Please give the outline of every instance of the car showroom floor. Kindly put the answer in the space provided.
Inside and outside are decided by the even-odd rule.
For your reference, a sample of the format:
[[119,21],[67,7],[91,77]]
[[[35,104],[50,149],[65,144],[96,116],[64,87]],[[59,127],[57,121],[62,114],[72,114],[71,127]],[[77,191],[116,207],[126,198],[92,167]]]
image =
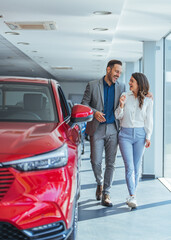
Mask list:
[[82,156],[81,171],[81,196],[79,200],[79,208],[78,231],[77,239],[80,240],[154,240],[171,240],[171,193],[158,179],[152,180],[140,180],[137,191],[138,208],[131,211],[125,203],[128,194],[124,177],[124,168],[121,156],[119,153],[116,162],[116,166],[111,193],[111,199],[113,203],[113,207],[105,207],[100,204],[100,202],[95,200],[95,194],[96,186],[93,173],[91,169],[90,160],[90,153],[89,142],[85,141],[85,152]]

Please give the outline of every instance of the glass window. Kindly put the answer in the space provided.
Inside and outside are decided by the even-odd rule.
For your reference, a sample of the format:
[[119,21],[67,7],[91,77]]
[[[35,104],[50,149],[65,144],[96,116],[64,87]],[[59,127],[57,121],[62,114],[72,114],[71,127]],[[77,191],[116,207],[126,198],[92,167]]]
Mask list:
[[60,87],[58,88],[60,100],[63,116],[65,121],[67,119],[68,119],[69,116],[70,118],[70,110],[67,102],[63,92],[61,88]]
[[165,88],[164,86],[165,92],[164,97],[165,102],[164,107],[164,150],[164,177],[171,177],[171,34],[170,34],[166,37],[165,42]]
[[26,121],[53,122],[57,120],[57,114],[55,108],[54,100],[52,92],[50,86],[46,84],[39,84],[21,83],[1,82],[0,85],[0,121]]

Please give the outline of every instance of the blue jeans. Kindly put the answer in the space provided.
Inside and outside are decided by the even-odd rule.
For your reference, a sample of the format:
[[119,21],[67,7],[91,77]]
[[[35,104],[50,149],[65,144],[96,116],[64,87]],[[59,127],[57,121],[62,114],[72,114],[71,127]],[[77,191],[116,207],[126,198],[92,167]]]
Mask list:
[[136,191],[136,189],[139,179],[139,172],[145,147],[145,143],[146,135],[144,128],[124,128],[122,127],[119,133],[119,145],[125,166],[125,171],[126,181],[128,189],[130,195],[135,195]]

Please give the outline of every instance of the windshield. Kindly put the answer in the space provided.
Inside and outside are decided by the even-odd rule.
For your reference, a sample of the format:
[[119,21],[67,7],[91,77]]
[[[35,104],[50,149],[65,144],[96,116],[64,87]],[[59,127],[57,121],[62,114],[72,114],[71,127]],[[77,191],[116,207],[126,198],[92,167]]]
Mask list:
[[57,115],[53,96],[52,91],[49,85],[45,84],[15,83],[8,83],[2,82],[4,83],[0,83],[0,121],[11,121],[44,122],[52,122],[57,121]]

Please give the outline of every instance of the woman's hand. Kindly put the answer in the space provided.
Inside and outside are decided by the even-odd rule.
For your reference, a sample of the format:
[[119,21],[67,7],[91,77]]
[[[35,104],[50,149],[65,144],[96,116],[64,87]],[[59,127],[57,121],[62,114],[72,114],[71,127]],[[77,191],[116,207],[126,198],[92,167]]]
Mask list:
[[148,148],[149,148],[151,144],[150,140],[146,139],[145,147]]
[[104,116],[105,114],[101,112],[97,111],[96,111],[94,115],[94,117],[95,117],[97,121],[101,122],[105,122],[106,120]]
[[120,107],[123,108],[125,103],[126,97],[127,96],[123,95],[120,97],[119,103],[120,101]]

